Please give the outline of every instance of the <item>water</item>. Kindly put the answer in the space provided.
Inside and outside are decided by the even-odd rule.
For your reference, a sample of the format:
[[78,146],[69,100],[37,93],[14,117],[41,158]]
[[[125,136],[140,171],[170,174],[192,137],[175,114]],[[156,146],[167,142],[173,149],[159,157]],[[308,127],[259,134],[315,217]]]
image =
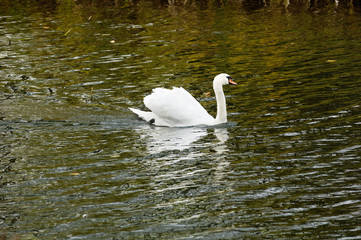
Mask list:
[[[361,36],[360,13],[331,8],[321,12],[285,11],[279,8],[264,8],[250,13],[233,5],[224,7],[164,6],[143,1],[130,8],[102,8],[74,5],[64,1],[56,8],[32,9],[16,6],[3,9],[0,19],[0,135],[1,150],[0,237],[7,239],[307,239],[361,239],[361,181],[361,148],[360,87]],[[215,100],[211,88],[211,79],[220,72],[227,72],[239,85],[226,87],[229,123],[212,127],[170,128],[150,126],[138,120],[127,107],[144,108],[142,100],[155,87],[181,86],[190,91],[213,116],[216,112]]]

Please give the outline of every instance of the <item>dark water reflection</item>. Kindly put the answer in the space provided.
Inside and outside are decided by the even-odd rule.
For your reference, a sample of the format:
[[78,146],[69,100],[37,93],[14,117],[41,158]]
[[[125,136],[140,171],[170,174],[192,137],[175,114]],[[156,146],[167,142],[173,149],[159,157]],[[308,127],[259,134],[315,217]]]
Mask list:
[[[110,9],[82,8],[77,5],[46,11],[0,15],[0,145],[1,153],[0,202],[0,227],[3,238],[40,239],[264,239],[360,239],[361,193],[360,151],[361,147],[360,88],[361,34],[360,15],[332,10],[320,13],[301,12],[293,13],[278,9],[263,9],[253,13],[230,7],[198,9],[183,7],[161,7],[143,3],[134,9]],[[230,122],[221,126],[209,127],[175,128],[153,127],[138,121],[126,108],[131,107],[143,108],[142,98],[157,86],[182,86],[188,90],[214,115],[216,111],[214,97],[204,94],[211,91],[211,78],[221,71],[231,74],[239,84],[237,88],[225,88]]]

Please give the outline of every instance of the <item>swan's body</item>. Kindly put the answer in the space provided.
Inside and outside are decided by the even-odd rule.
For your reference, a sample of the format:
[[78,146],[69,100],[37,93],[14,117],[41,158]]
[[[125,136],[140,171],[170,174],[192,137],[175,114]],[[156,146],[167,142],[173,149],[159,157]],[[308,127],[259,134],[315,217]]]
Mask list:
[[136,109],[128,108],[142,119],[152,124],[160,126],[179,127],[202,125],[214,125],[227,122],[226,102],[224,93],[223,92],[223,85],[229,84],[236,85],[236,84],[228,74],[219,74],[214,78],[213,87],[217,102],[217,115],[214,119],[191,94],[182,88],[173,87],[173,89],[155,88],[152,93],[144,98],[144,103],[147,108],[151,110],[151,112],[147,112]]

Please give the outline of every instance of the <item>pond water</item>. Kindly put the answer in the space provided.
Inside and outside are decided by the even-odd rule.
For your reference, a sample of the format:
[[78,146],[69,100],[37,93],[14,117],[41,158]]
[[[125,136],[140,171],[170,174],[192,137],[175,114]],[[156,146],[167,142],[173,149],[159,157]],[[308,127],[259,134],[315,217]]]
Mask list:
[[[288,11],[278,8],[247,11],[234,6],[208,7],[154,5],[144,0],[137,6],[119,8],[101,8],[72,4],[65,0],[57,8],[31,9],[16,6],[0,13],[0,172],[0,239],[297,239],[361,239],[361,102],[361,17],[359,12],[331,10],[317,11]],[[225,86],[229,122],[218,126],[179,128],[154,127],[138,120],[127,107],[145,109],[142,100],[153,88],[178,86],[187,89],[213,116],[217,112],[211,81],[221,71],[230,74],[239,86]]]

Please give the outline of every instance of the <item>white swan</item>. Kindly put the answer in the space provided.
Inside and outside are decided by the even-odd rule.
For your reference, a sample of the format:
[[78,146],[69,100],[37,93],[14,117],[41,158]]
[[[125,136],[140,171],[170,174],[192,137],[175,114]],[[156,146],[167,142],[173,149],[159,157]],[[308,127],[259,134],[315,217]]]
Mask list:
[[178,127],[182,127],[200,125],[214,125],[227,122],[226,102],[224,93],[223,92],[223,85],[231,84],[232,85],[237,85],[228,74],[223,73],[216,76],[213,81],[213,88],[215,93],[217,104],[217,113],[216,118],[213,118],[191,94],[182,88],[173,87],[173,89],[155,88],[152,93],[144,98],[144,103],[147,108],[151,110],[151,112],[147,112],[132,108],[128,108],[142,119],[152,124],[159,126]]

